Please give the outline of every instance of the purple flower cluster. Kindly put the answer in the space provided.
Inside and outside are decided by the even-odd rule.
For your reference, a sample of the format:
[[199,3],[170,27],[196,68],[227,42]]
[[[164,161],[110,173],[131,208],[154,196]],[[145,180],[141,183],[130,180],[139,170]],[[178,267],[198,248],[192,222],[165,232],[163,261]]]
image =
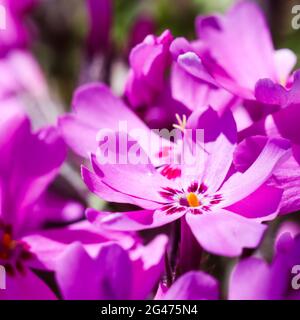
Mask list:
[[[71,111],[36,124],[28,105],[50,102],[51,96],[41,69],[27,48],[30,40],[23,16],[36,5],[35,1],[2,1],[8,8],[9,33],[0,32],[0,240],[0,264],[6,271],[5,290],[0,289],[0,299],[210,299],[300,299],[300,289],[295,277],[300,270],[300,227],[290,222],[281,225],[275,236],[273,258],[267,263],[262,242],[284,216],[300,211],[300,70],[293,71],[297,57],[288,49],[275,50],[265,18],[259,7],[251,1],[240,1],[223,15],[200,16],[196,20],[196,39],[175,38],[168,29],[158,36],[148,35],[130,50],[128,73],[122,96],[116,96],[106,83],[95,82],[85,84],[76,89],[72,101]],[[110,51],[110,36],[112,4],[109,0],[88,1],[90,28],[87,42],[88,60]],[[67,192],[59,192],[55,185],[69,163],[69,158],[74,158],[82,179],[81,200],[70,197]],[[223,278],[212,271],[208,258],[228,257],[231,263],[221,265],[229,276]],[[173,128],[181,136],[171,141],[153,131]],[[119,161],[123,156],[147,160],[136,163]],[[104,152],[115,154],[115,162],[103,162]],[[88,198],[93,196],[105,204],[94,208]],[[99,135],[104,133],[113,144],[101,141]],[[199,157],[193,154],[192,146],[200,148]],[[197,132],[203,133],[201,142],[194,138]],[[120,123],[126,123],[126,131],[120,130]],[[123,137],[131,144],[122,147]],[[170,161],[171,154],[182,161]]]

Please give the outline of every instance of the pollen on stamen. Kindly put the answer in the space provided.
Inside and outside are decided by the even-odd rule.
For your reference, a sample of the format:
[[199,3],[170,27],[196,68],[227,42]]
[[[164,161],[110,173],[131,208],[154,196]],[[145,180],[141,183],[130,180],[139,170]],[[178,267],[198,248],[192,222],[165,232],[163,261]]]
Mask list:
[[173,124],[173,126],[174,128],[179,130],[183,132],[184,132],[187,122],[187,118],[185,114],[184,116],[183,114],[182,119],[176,112],[175,116],[178,123],[179,124]]
[[186,197],[187,200],[190,207],[198,207],[200,204],[199,200],[196,194],[192,192],[190,192]]

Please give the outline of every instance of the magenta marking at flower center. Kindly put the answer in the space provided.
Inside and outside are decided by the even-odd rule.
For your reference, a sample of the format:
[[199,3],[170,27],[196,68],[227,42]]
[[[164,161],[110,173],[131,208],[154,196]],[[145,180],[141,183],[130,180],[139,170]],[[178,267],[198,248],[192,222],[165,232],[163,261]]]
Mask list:
[[212,206],[219,204],[222,200],[222,195],[218,194],[211,195],[207,193],[208,187],[203,183],[199,183],[194,180],[186,190],[184,188],[180,189],[173,189],[169,187],[162,188],[162,191],[159,192],[161,196],[169,201],[167,204],[162,207],[162,210],[166,212],[166,214],[172,214],[185,211],[186,210],[193,214],[201,214],[205,212],[210,212]]

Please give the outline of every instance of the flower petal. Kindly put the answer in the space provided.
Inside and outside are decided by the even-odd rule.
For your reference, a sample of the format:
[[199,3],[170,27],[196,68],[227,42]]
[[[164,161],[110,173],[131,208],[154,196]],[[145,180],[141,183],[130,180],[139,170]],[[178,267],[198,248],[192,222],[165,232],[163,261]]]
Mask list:
[[13,223],[16,233],[19,233],[24,228],[32,228],[37,227],[37,221],[33,219],[26,219],[28,214],[32,212],[32,207],[55,177],[57,174],[66,156],[66,147],[62,139],[54,127],[45,128],[35,133],[31,132],[30,124],[28,119],[23,117],[22,115],[14,117],[11,124],[7,119],[8,123],[4,128],[10,127],[12,131],[4,137],[0,137],[1,158],[0,165],[2,196],[2,203],[3,217],[7,223]]
[[262,260],[257,258],[252,257],[243,260],[238,263],[234,268],[232,272],[230,277],[229,288],[229,300],[268,300],[270,299],[268,283],[270,279],[269,278],[269,267],[266,262]]
[[109,129],[115,131],[119,130],[120,121],[126,122],[128,130],[135,129],[140,129],[149,132],[149,128],[123,103],[121,99],[113,95],[109,88],[100,83],[93,83],[81,87],[76,91],[72,101],[73,110],[73,114],[64,116],[59,120],[59,124],[65,139],[69,146],[76,152],[83,157],[87,157],[90,152],[95,152],[98,145],[97,138],[96,140],[97,134],[100,129]]
[[148,35],[143,42],[134,47],[131,52],[129,57],[130,67],[131,67],[128,79],[126,85],[125,94],[130,103],[134,107],[138,107],[142,105],[148,105],[154,103],[157,96],[163,88],[164,82],[164,74],[170,62],[170,55],[169,48],[172,41],[173,37],[169,30],[165,30],[158,38],[152,35]]
[[70,245],[66,251],[59,258],[56,265],[56,279],[64,299],[70,300],[87,299],[91,300],[112,299],[126,299],[130,298],[131,282],[132,271],[130,261],[127,253],[119,246],[115,244],[103,247],[96,259],[91,258],[84,249],[81,244],[77,242]]
[[204,177],[204,181],[205,183],[211,191],[216,191],[220,186],[224,180],[231,166],[233,158],[233,153],[235,149],[236,145],[237,137],[237,131],[235,121],[231,112],[227,111],[219,118],[219,127],[220,133],[216,140],[212,142],[210,147],[208,159],[206,165]]
[[243,173],[235,173],[225,182],[221,188],[220,192],[223,196],[222,205],[227,207],[241,200],[251,194],[270,178],[276,168],[289,158],[291,154],[290,145],[288,141],[283,139],[270,138],[253,164]]
[[[248,1],[242,1],[237,4],[223,17],[217,16],[199,17],[196,22],[196,27],[198,35],[207,46],[210,53],[215,60],[228,74],[227,78],[217,70],[213,64],[208,66],[209,71],[213,73],[218,82],[228,90],[234,90],[236,94],[248,98],[253,97],[253,93],[256,82],[262,78],[267,78],[276,79],[276,72],[274,60],[274,50],[269,30],[264,17],[260,9],[255,3]],[[215,70],[210,70],[211,66]]]
[[147,210],[127,212],[118,212],[112,213],[104,212],[100,212],[93,209],[88,209],[86,213],[88,220],[96,226],[100,226],[101,228],[105,228],[110,230],[129,231],[136,231],[149,229],[159,227],[174,221],[182,217],[186,213],[183,211],[171,214],[167,214],[163,211],[159,210],[153,211]]
[[297,62],[297,57],[294,52],[288,49],[280,49],[275,51],[275,62],[277,73],[277,79],[280,81],[278,82],[284,84],[288,81],[290,74],[292,71]]
[[187,73],[193,76],[197,79],[202,81],[216,88],[218,87],[218,86],[215,80],[208,73],[203,65],[201,60],[197,54],[193,52],[187,52],[178,56],[178,62],[179,66],[183,68]]
[[52,229],[36,233],[30,234],[21,239],[30,246],[30,250],[34,253],[36,259],[30,261],[30,267],[41,270],[48,270],[52,271],[55,270],[57,260],[62,253],[69,247],[69,245],[79,240],[88,254],[89,253],[91,257],[97,257],[97,256],[103,245],[114,243],[121,245],[125,249],[129,249],[135,245],[138,239],[137,236],[131,233],[118,232],[97,227],[97,228],[87,221],[83,221],[81,222],[72,224],[69,226],[64,228]]
[[[218,189],[225,178],[232,163],[233,155],[237,138],[237,134],[236,125],[232,114],[229,110],[225,112],[220,116],[210,107],[203,111],[199,110],[193,112],[189,118],[187,124],[187,129],[203,129],[203,139],[202,143],[204,142],[200,155],[196,154],[197,155],[195,166],[183,165],[183,176],[188,176],[197,178],[204,181],[209,190],[213,192]],[[195,141],[199,149],[202,146],[198,145],[198,141]]]
[[150,209],[154,209],[159,206],[157,203],[126,194],[115,189],[106,184],[94,173],[90,171],[85,167],[82,167],[82,178],[85,183],[91,192],[92,192],[101,198],[109,202],[124,203],[132,204],[140,207]]
[[202,247],[207,251],[214,254],[231,257],[239,256],[242,252],[243,248],[254,248],[258,246],[264,233],[266,226],[246,218],[240,216],[225,210],[220,210],[212,213],[199,215],[187,214],[186,219],[194,235]]
[[245,198],[241,200],[226,208],[226,209],[230,211],[238,214],[244,217],[254,219],[259,222],[273,220],[279,213],[283,190],[275,187],[269,186],[266,184],[264,184],[251,194]]
[[[158,281],[164,270],[164,257],[167,247],[168,242],[168,238],[164,235],[160,235],[155,238],[150,243],[145,246],[139,246],[136,250],[132,250],[130,256],[133,261],[133,277],[132,294],[131,299],[143,299],[147,298],[147,297]],[[143,284],[141,287],[141,282]]]

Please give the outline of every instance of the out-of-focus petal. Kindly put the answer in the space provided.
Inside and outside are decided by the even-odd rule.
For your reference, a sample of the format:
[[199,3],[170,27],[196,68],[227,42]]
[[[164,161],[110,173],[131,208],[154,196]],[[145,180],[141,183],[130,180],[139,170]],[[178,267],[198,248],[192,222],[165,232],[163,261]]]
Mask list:
[[164,257],[166,249],[168,242],[168,238],[164,235],[159,235],[146,246],[139,246],[136,250],[132,250],[130,256],[133,261],[133,277],[132,294],[131,299],[145,299],[149,294],[155,285],[158,281],[161,275],[164,270]]
[[101,53],[108,49],[109,44],[110,40],[110,31],[112,23],[113,8],[113,4],[111,0],[86,0],[89,20],[89,31],[87,40],[88,52],[92,56],[100,52]]
[[255,88],[255,96],[257,100],[263,103],[268,104],[280,105],[283,109],[291,105],[300,105],[300,70],[297,70],[293,76],[293,81],[290,88],[286,88],[279,84],[269,79],[262,79],[257,82]]
[[36,275],[31,271],[28,268],[25,275],[18,274],[12,277],[7,275],[6,280],[6,290],[0,290],[0,300],[55,300],[57,299],[55,295],[45,283]]
[[129,133],[130,129],[139,129],[149,133],[149,130],[145,124],[122,102],[122,100],[113,95],[109,88],[103,84],[97,83],[81,86],[75,93],[72,101],[73,113],[65,116],[60,119],[59,122],[64,137],[69,146],[76,152],[86,158],[90,152],[95,152],[98,145],[97,138],[97,133],[102,129],[109,129],[115,131],[119,131],[120,121],[125,122]]
[[131,264],[127,253],[120,246],[113,244],[102,248],[99,254],[96,258],[91,258],[84,249],[81,244],[77,242],[71,245],[59,258],[56,265],[56,279],[64,299],[71,300],[87,299],[94,300],[112,299],[114,300],[130,298],[131,287],[127,283],[131,283],[132,273]]
[[[215,141],[211,143],[211,148],[207,151],[212,154],[208,156],[206,165],[204,177],[204,183],[208,186],[209,190],[214,191],[218,189],[224,180],[227,174],[232,163],[233,157],[233,153],[236,146],[237,136],[237,131],[235,121],[231,112],[228,109],[219,119],[219,124],[215,124],[215,126],[219,126],[220,131],[219,135]],[[205,136],[205,130],[204,133]]]
[[125,164],[98,164],[96,157],[92,157],[92,161],[93,167],[99,177],[101,177],[102,182],[111,188],[127,195],[157,203],[164,203],[165,201],[159,193],[163,187],[167,187],[171,185],[171,182],[161,175],[148,160],[146,164],[133,164],[129,163]]
[[150,201],[133,196],[129,195],[114,189],[102,182],[101,178],[94,173],[90,171],[86,168],[82,166],[82,176],[83,180],[91,192],[92,192],[101,198],[107,201],[111,202],[122,203],[126,203],[131,204],[142,207],[142,208],[153,209],[157,208],[158,204],[154,203]]
[[125,90],[125,94],[131,106],[137,107],[154,103],[156,98],[163,88],[164,82],[164,77],[166,70],[170,63],[170,55],[169,48],[173,38],[169,30],[165,30],[158,38],[152,35],[148,35],[143,42],[134,47],[131,52],[129,57],[130,67],[131,67]]
[[219,292],[218,283],[216,279],[206,273],[202,272],[191,271],[185,274],[176,281],[167,291],[165,295],[163,295],[162,300],[217,300],[219,296]]
[[183,69],[184,70],[193,76],[197,79],[201,80],[206,83],[211,85],[214,87],[218,87],[216,81],[212,78],[203,65],[201,60],[197,54],[193,52],[187,52],[183,54],[181,54],[178,58],[178,63]]
[[23,227],[34,227],[35,221],[26,218],[28,214],[33,210],[32,205],[34,205],[51,181],[53,180],[66,156],[66,146],[55,128],[51,127],[45,128],[36,133],[31,132],[29,120],[16,107],[12,113],[2,110],[1,112],[7,121],[3,129],[10,128],[10,132],[6,131],[2,138],[0,136],[0,145],[2,157],[0,164],[1,182],[3,197],[2,208],[4,216],[2,217],[9,223],[13,223],[16,233],[20,232]]
[[30,246],[30,250],[34,253],[36,259],[29,261],[31,267],[43,270],[55,270],[56,266],[57,260],[72,243],[79,241],[90,256],[94,258],[96,257],[103,246],[108,244],[117,243],[125,249],[128,250],[135,246],[139,241],[138,237],[133,233],[108,230],[93,225],[87,221],[83,221],[63,228],[55,228],[30,234],[21,239]]
[[248,258],[241,261],[237,264],[232,272],[230,277],[229,288],[229,294],[228,298],[231,300],[265,300],[270,298],[270,294],[268,285],[269,277],[269,267],[266,262],[260,259],[254,258]]
[[226,208],[228,210],[235,213],[239,214],[244,217],[254,219],[257,221],[266,221],[274,219],[278,215],[282,198],[283,190],[275,187],[269,186],[267,184],[263,184],[262,186],[245,198],[241,200]]

